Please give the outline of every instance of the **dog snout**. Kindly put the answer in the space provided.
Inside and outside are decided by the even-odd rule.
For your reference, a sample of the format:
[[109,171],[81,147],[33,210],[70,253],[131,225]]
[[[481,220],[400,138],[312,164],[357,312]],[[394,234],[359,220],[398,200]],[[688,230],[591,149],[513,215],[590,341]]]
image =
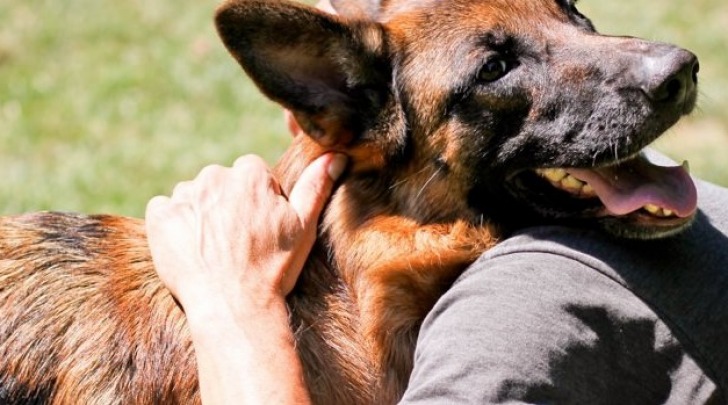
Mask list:
[[642,78],[641,88],[651,101],[662,104],[682,106],[685,113],[691,111],[695,101],[697,89],[699,66],[698,58],[693,53],[680,48],[663,46],[654,51],[650,52],[642,58],[642,62],[634,67],[641,70],[637,76]]

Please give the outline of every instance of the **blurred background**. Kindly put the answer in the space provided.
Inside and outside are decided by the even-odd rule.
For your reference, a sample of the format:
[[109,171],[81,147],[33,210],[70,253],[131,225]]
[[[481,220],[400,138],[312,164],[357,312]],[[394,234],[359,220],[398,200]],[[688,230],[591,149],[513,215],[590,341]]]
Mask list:
[[[147,199],[156,194],[168,194],[176,182],[192,178],[203,166],[212,163],[230,165],[239,154],[260,153],[272,164],[285,148],[288,141],[280,109],[260,96],[219,42],[211,20],[216,3],[193,0],[157,1],[139,0],[3,0],[0,6],[0,214],[52,209],[142,216]],[[675,128],[656,146],[677,160],[689,159],[693,173],[728,187],[728,2],[724,0],[615,0],[611,1],[581,0],[578,5],[603,33],[630,35],[679,44],[696,52],[701,60],[699,110]]]

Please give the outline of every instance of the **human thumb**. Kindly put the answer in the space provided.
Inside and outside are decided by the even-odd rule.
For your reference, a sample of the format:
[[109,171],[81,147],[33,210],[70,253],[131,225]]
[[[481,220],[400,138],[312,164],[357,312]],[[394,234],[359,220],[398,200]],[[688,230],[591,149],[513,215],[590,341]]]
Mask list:
[[298,215],[305,228],[314,227],[326,202],[330,196],[335,182],[343,172],[347,163],[347,158],[344,154],[329,153],[318,158],[305,169],[294,186],[289,196],[289,202]]

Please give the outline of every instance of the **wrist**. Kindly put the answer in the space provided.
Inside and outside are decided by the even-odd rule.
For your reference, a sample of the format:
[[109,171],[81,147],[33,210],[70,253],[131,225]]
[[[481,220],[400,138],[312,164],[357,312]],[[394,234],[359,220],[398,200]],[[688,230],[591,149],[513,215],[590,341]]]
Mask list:
[[[229,403],[229,400],[214,400],[222,398],[235,398],[242,403],[294,403],[305,404],[309,402],[301,365],[296,352],[294,335],[289,326],[288,312],[283,299],[264,305],[244,305],[247,309],[242,317],[240,311],[231,311],[229,305],[209,304],[195,307],[188,316],[192,338],[200,372],[203,400],[213,403]],[[281,387],[278,381],[282,379],[293,383]],[[236,391],[225,392],[232,389]]]
[[289,324],[288,311],[284,297],[261,300],[251,300],[244,298],[231,302],[220,295],[214,295],[197,301],[185,309],[187,320],[193,340],[203,342],[211,339],[217,341],[228,338],[233,341],[253,343],[267,337],[281,337],[285,338],[292,335]]

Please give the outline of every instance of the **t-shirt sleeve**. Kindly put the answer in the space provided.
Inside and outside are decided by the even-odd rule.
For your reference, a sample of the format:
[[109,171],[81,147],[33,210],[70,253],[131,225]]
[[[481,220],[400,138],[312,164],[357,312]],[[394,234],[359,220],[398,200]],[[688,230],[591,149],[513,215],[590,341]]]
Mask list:
[[572,259],[553,254],[527,252],[480,260],[442,297],[425,320],[421,329],[415,356],[415,366],[402,404],[502,403],[579,404],[621,403],[626,404],[663,403],[671,390],[670,370],[678,370],[682,357],[679,345],[651,310],[621,285],[586,265]]

